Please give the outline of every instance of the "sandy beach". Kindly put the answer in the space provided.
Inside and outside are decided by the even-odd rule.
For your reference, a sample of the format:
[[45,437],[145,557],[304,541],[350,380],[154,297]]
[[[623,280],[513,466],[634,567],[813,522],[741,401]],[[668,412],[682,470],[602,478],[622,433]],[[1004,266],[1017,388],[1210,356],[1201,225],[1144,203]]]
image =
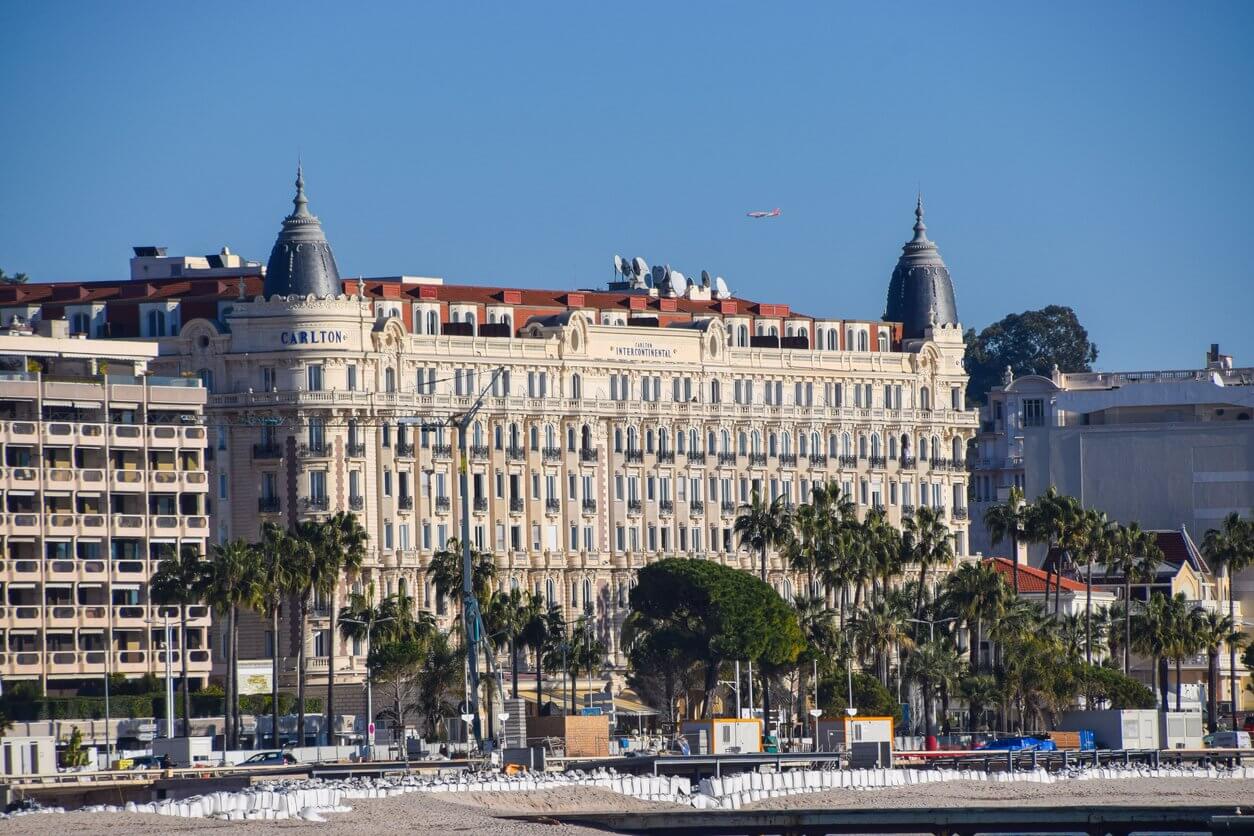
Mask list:
[[[385,799],[353,801],[353,812],[327,814],[328,822],[233,822],[137,814],[70,813],[26,816],[0,822],[2,836],[45,836],[50,833],[111,834],[130,836],[157,836],[168,833],[262,834],[304,831],[328,834],[438,834],[478,831],[495,834],[590,836],[601,831],[569,826],[554,830],[554,823],[524,823],[501,818],[519,814],[608,811],[678,811],[692,808],[643,801],[591,787],[560,787],[532,792],[466,793],[453,800],[419,792]],[[1103,804],[1155,806],[1213,804],[1254,807],[1254,781],[1192,778],[1078,780],[1055,784],[993,784],[961,781],[869,791],[837,790],[771,799],[746,808],[763,810],[949,807],[959,804],[974,806],[1053,806],[1075,804]]]

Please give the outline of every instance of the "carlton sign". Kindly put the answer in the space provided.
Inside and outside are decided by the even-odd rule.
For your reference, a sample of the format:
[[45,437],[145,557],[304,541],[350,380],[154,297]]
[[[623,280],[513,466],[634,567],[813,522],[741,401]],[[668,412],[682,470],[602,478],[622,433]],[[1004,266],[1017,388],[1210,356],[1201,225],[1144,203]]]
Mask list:
[[341,345],[347,342],[347,336],[345,332],[338,330],[310,329],[306,330],[282,331],[280,335],[280,343],[284,346],[327,345]]
[[672,359],[676,353],[673,347],[657,345],[648,341],[639,341],[630,345],[613,345],[613,352],[614,356],[626,359],[637,358],[664,359]]

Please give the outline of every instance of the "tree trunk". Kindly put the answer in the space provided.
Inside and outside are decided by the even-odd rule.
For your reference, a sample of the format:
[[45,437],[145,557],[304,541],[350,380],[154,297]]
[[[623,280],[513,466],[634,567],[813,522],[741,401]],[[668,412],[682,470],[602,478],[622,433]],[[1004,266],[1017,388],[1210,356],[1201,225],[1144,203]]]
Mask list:
[[302,748],[305,744],[305,734],[306,642],[308,622],[309,591],[302,594],[299,606],[299,632],[297,652],[297,720],[296,745]]
[[325,740],[327,745],[334,745],[334,716],[335,708],[334,687],[335,681],[334,676],[337,622],[338,576],[330,589],[329,634],[328,638],[327,673],[328,680],[327,689]]
[[[237,672],[233,682],[232,705],[232,713],[234,725],[233,735],[237,748],[240,744],[242,728],[242,720],[240,706],[240,680]],[[239,631],[238,627],[239,615],[237,606],[236,611],[236,628],[232,633],[231,639],[232,643],[232,653],[238,668],[239,652]]]
[[1158,673],[1158,684],[1161,696],[1162,711],[1169,711],[1169,703],[1168,699],[1169,687],[1168,660],[1167,656],[1163,655],[1156,658]]
[[[763,732],[764,736],[770,734],[770,703],[769,682],[764,668],[762,672],[763,686]],[[767,570],[767,554],[766,545],[761,546],[761,578],[763,582],[769,583],[767,579],[768,575]]]
[[543,653],[541,647],[536,647],[536,682],[537,704],[537,713],[539,713],[539,709],[543,704],[543,693],[542,686],[543,668],[542,657]]
[[973,673],[979,672],[979,648],[981,643],[982,621],[978,616],[974,620],[974,630],[971,637],[970,658],[970,666]]
[[[1236,654],[1236,642],[1228,641],[1230,666],[1229,675],[1232,728],[1234,730],[1238,729],[1237,718],[1238,704]],[[1233,585],[1233,576],[1230,564],[1226,564],[1225,571],[1227,576],[1228,588],[1229,617],[1234,629],[1239,625],[1235,617],[1235,597]],[[1215,685],[1218,686],[1218,677]]]
[[190,696],[190,686],[188,668],[188,608],[185,603],[181,608],[181,630],[180,653],[182,685],[183,731],[183,736],[190,736],[191,703]]
[[[1085,615],[1086,645],[1086,660],[1087,664],[1092,665],[1092,626],[1091,622],[1092,602],[1092,572],[1093,558],[1091,554],[1086,566],[1086,592]],[[1090,707],[1086,703],[1086,708]]]
[[512,635],[510,639],[511,651],[511,662],[512,694],[514,699],[518,699],[518,682],[519,678],[518,669],[518,655],[517,638]]
[[1130,676],[1131,616],[1131,581],[1128,569],[1125,573],[1124,596],[1125,611],[1124,618],[1124,644],[1122,649],[1123,655],[1123,673]]
[[1208,649],[1207,696],[1207,708],[1208,730],[1212,734],[1218,730],[1218,709],[1217,688],[1219,676],[1218,666],[1219,656],[1219,646]]
[[1012,534],[1011,539],[1013,558],[1013,589],[1016,600],[1019,595],[1019,563],[1018,540],[1017,535]]
[[720,660],[715,659],[707,662],[705,674],[704,692],[702,714],[703,718],[708,719],[713,717],[713,703],[712,696],[717,685],[719,666],[720,668]]
[[228,612],[225,654],[227,663],[224,693],[224,728],[223,732],[224,746],[228,750],[236,748],[234,738],[234,728],[231,699],[237,667],[232,637],[236,631],[236,612],[233,605]]
[[279,601],[275,600],[271,609],[272,635],[272,682],[271,686],[272,708],[272,748],[281,748],[280,737],[279,683],[280,667],[279,620],[280,610]]
[[1177,712],[1181,711],[1182,691],[1181,675],[1182,659],[1179,655],[1174,659],[1175,667],[1175,687],[1176,709]]

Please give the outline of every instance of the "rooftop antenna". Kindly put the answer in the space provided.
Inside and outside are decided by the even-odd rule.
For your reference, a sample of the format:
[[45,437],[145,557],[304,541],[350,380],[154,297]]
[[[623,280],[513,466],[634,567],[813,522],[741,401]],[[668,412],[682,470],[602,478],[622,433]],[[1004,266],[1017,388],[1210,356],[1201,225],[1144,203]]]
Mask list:
[[624,263],[622,257],[616,254],[613,257],[613,262],[616,276],[624,274]]
[[711,277],[707,270],[702,270],[701,275],[702,287],[708,289],[711,285]]
[[728,298],[731,294],[723,277],[717,276],[714,281],[716,292],[716,297],[719,299],[723,299]]
[[656,287],[660,288],[665,281],[670,271],[669,266],[654,265],[651,274],[647,283],[649,287]]
[[682,272],[675,270],[670,273],[670,279],[671,289],[674,295],[680,297],[685,295],[689,284],[687,279]]

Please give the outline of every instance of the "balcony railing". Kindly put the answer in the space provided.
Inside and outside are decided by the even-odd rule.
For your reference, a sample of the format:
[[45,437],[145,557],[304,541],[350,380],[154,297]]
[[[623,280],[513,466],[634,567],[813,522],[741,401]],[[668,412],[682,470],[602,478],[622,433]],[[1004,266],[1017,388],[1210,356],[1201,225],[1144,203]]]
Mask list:
[[582,502],[582,509],[585,514],[595,514],[597,510],[597,503],[596,499],[584,499]]
[[706,453],[702,451],[690,450],[686,454],[687,461],[690,463],[705,463],[706,459]]
[[523,448],[518,446],[511,446],[506,449],[507,458],[514,461],[520,461],[525,457],[525,452]]
[[598,451],[595,449],[584,448],[580,450],[580,460],[584,463],[596,463],[598,460]]
[[675,458],[674,451],[669,449],[667,450],[659,450],[657,453],[657,460],[659,464],[669,464],[673,463]]
[[869,459],[869,466],[874,469],[884,469],[887,465],[887,459],[883,456],[871,456]]
[[435,498],[434,505],[437,513],[445,513],[451,510],[451,499],[447,496],[438,496]]
[[913,468],[916,464],[916,460],[915,456],[903,455],[900,458],[900,464],[902,468]]
[[705,505],[703,500],[689,500],[689,507],[690,515],[695,516],[704,514]]
[[354,495],[349,497],[349,509],[355,511],[360,511],[364,509],[364,497],[359,495]]
[[749,462],[751,466],[765,466],[767,461],[766,453],[749,453]]
[[736,514],[736,505],[732,502],[721,502],[720,509],[723,516],[730,516]]
[[412,495],[401,495],[398,499],[398,508],[401,510],[412,510],[414,506],[414,499]]
[[510,497],[509,505],[511,513],[519,513],[523,511],[524,501],[522,497]]
[[639,449],[628,449],[625,454],[626,461],[629,463],[643,463],[643,450]]
[[452,444],[435,444],[432,448],[434,457],[438,458],[447,459],[452,457]]
[[949,469],[950,465],[950,460],[947,458],[932,458],[931,465],[932,469],[939,470]]
[[956,520],[966,520],[968,517],[968,508],[961,506],[952,508],[952,518]]
[[809,464],[813,467],[819,467],[826,466],[828,457],[823,454],[810,454],[808,457]]
[[258,511],[261,513],[278,513],[281,509],[281,504],[279,496],[262,496],[258,498]]
[[553,514],[560,512],[561,508],[561,503],[559,499],[555,498],[546,498],[545,505],[546,513]]
[[562,457],[562,453],[560,447],[544,447],[542,450],[542,461],[546,463],[557,463],[561,461]]
[[673,514],[674,508],[674,504],[672,500],[664,499],[659,501],[659,512],[664,515],[669,515]]
[[298,452],[300,456],[316,457],[320,457],[328,455],[329,449],[325,441],[317,441],[315,442],[309,442],[301,443],[298,447]]
[[302,506],[309,511],[325,511],[329,509],[329,497],[325,496],[313,496],[302,498]]
[[279,444],[253,444],[253,458],[263,460],[274,459],[278,459],[282,457],[282,450]]
[[838,457],[838,465],[843,468],[856,468],[858,459],[855,455],[843,454]]
[[365,458],[365,443],[355,442],[349,442],[346,446],[346,455],[351,458]]
[[395,455],[398,457],[404,457],[409,458],[414,456],[414,444],[410,441],[402,441],[398,440],[395,445]]
[[915,510],[915,506],[910,504],[903,504],[902,509],[902,513],[903,517],[913,516]]
[[737,459],[735,452],[719,452],[717,458],[718,464],[722,466],[735,466]]
[[789,453],[784,453],[779,456],[781,466],[790,467],[795,467],[797,460],[797,455]]
[[642,510],[642,502],[638,499],[629,499],[627,502],[627,509],[629,514],[640,514]]
[[473,501],[473,509],[477,512],[486,512],[488,509],[488,500],[486,496],[476,496]]
[[479,460],[484,460],[488,458],[489,454],[489,447],[486,445],[472,445],[470,450],[472,458]]

